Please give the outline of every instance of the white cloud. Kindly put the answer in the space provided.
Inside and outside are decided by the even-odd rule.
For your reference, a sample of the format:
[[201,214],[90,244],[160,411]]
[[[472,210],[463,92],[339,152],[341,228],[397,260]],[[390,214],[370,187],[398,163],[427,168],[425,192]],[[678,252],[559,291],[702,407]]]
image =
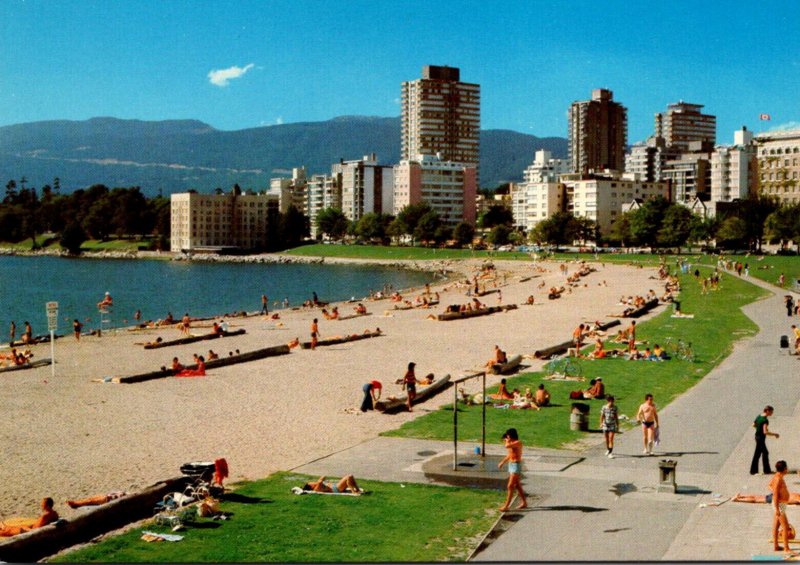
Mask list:
[[275,121],[275,122],[277,125],[281,125],[285,122],[284,121],[282,116],[278,116]]
[[207,75],[211,84],[221,87],[227,86],[230,80],[242,77],[246,73],[253,68],[255,65],[251,63],[243,67],[233,66],[226,69],[211,70]]
[[768,131],[784,131],[800,129],[800,122],[796,121],[790,121],[785,123],[770,127]]

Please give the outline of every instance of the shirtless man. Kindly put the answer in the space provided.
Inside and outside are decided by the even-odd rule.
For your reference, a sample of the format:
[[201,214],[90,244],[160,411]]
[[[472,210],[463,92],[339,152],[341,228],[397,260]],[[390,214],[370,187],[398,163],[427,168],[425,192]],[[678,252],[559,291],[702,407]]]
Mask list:
[[628,346],[630,352],[636,351],[636,322],[634,319],[631,323],[627,330]]
[[641,422],[642,426],[644,448],[643,453],[648,455],[652,455],[652,451],[655,435],[655,430],[659,426],[657,410],[653,400],[653,395],[648,393],[645,397],[645,402],[641,404],[637,412],[636,419]]
[[318,326],[318,319],[314,318],[311,325],[310,329],[311,335],[311,341],[310,350],[314,350],[318,342],[319,331]]
[[502,364],[507,362],[507,356],[505,352],[500,349],[498,345],[494,345],[494,356],[484,365],[490,370],[494,364]]
[[[774,513],[772,533],[774,547],[774,551],[778,551],[782,550],[787,554],[791,552],[789,545],[789,525],[786,513],[786,509],[790,496],[784,477],[787,471],[787,463],[783,460],[776,462],[775,469],[775,474],[770,481],[769,486],[772,496],[772,505],[774,509]],[[782,528],[783,546],[778,546],[778,530]]]
[[8,537],[17,535],[24,532],[39,528],[52,523],[58,520],[59,516],[57,512],[53,510],[54,502],[52,498],[48,497],[41,500],[42,514],[36,519],[32,519],[26,523],[11,525],[6,525],[0,522],[0,537]]
[[550,394],[545,388],[544,384],[539,384],[536,392],[534,398],[535,403],[540,407],[548,406],[550,402]]

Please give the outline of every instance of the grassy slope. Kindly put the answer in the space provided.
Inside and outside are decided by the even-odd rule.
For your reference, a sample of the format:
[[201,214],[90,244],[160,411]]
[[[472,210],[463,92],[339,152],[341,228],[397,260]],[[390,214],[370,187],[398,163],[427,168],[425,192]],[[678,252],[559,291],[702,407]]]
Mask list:
[[494,257],[504,259],[515,259],[530,260],[530,256],[526,253],[508,252],[474,251],[465,249],[443,249],[416,247],[364,245],[333,245],[313,244],[292,249],[284,252],[289,255],[308,256],[337,257],[364,259],[402,260],[444,260]]
[[[585,432],[571,431],[569,425],[571,408],[570,391],[588,387],[588,379],[602,375],[607,393],[616,397],[620,413],[633,417],[646,392],[653,393],[657,404],[663,407],[694,384],[729,354],[736,340],[756,333],[758,327],[741,312],[740,307],[767,294],[762,289],[734,277],[723,275],[721,290],[702,296],[697,282],[689,275],[682,277],[681,310],[695,315],[694,319],[673,319],[671,306],[650,321],[638,324],[637,338],[663,345],[669,335],[691,342],[697,359],[692,363],[675,359],[664,362],[628,361],[623,359],[579,360],[587,382],[543,380],[544,372],[527,373],[507,379],[508,389],[530,387],[533,391],[542,381],[552,395],[554,406],[541,410],[502,410],[487,406],[487,442],[499,444],[502,433],[511,426],[523,430],[525,444],[554,448],[563,447],[585,436]],[[416,419],[384,435],[448,440],[452,438],[452,405]],[[481,439],[481,407],[459,405],[459,440],[474,441]],[[600,401],[588,401],[592,407],[589,422],[590,429],[598,429]],[[628,321],[623,320],[622,328],[627,327]]]
[[176,543],[147,543],[139,539],[143,529],[167,533],[169,529],[158,526],[139,528],[58,557],[53,562],[379,562],[464,560],[496,518],[497,512],[489,509],[500,503],[501,496],[495,491],[367,481],[358,483],[370,493],[361,497],[307,495],[299,496],[290,493],[291,487],[300,485],[310,477],[279,472],[266,479],[242,484],[228,501],[221,503],[221,510],[232,514],[230,519],[222,522],[201,518],[180,533],[185,539]]

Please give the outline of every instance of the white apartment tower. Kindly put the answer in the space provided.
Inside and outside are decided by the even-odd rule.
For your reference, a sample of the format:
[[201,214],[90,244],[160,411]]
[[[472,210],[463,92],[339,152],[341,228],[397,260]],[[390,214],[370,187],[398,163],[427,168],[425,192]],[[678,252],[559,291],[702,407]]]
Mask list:
[[748,197],[755,178],[756,160],[756,148],[753,142],[753,133],[744,127],[734,133],[734,146],[717,146],[711,156],[711,201],[714,205],[718,202],[730,202],[736,199],[744,199]]
[[688,151],[689,143],[695,141],[707,142],[713,145],[716,140],[716,116],[703,114],[701,110],[704,106],[700,104],[693,104],[681,101],[677,103],[669,104],[666,112],[655,114],[655,136],[664,138],[667,146],[676,148],[682,151]]
[[459,68],[443,66],[423,66],[422,78],[401,83],[402,123],[401,160],[413,160],[419,155],[439,155],[442,161],[448,161],[479,169],[480,119],[480,85],[461,82]]
[[359,160],[345,161],[332,165],[332,176],[337,177],[341,190],[341,206],[344,214],[350,221],[358,221],[365,213],[393,213],[393,167],[378,165],[376,154],[372,153]]
[[514,225],[527,231],[531,229],[539,222],[549,217],[563,209],[563,188],[559,182],[559,175],[570,172],[570,164],[568,160],[553,159],[550,152],[545,150],[540,150],[535,153],[534,161],[525,170],[523,174],[524,181],[511,186],[511,206]]

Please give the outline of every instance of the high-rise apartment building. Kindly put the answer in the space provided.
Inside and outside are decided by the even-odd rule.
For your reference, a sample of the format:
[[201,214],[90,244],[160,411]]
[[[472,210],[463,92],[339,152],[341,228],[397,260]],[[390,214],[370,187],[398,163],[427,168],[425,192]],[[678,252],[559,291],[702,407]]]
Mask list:
[[693,141],[709,142],[713,145],[716,141],[716,116],[701,113],[702,104],[693,104],[680,101],[677,103],[669,104],[666,112],[655,114],[655,136],[664,138],[666,145],[686,152],[689,148],[689,143]]
[[393,166],[382,166],[378,164],[376,155],[372,153],[359,160],[345,161],[332,165],[331,171],[333,176],[338,177],[338,181],[341,188],[341,206],[344,214],[350,221],[358,221],[365,213],[393,213]]
[[762,194],[776,196],[782,204],[792,204],[800,202],[800,130],[790,130],[764,133],[756,136],[758,167],[758,184]]
[[437,213],[444,223],[452,227],[463,221],[474,226],[476,218],[476,200],[477,188],[475,167],[441,159],[437,156],[427,155],[418,155],[415,159],[403,160],[394,167],[394,213],[398,214],[405,206],[425,202]]
[[630,152],[625,157],[625,172],[640,175],[642,179],[650,182],[662,180],[664,175],[663,171],[667,162],[679,158],[680,151],[666,145],[664,138],[652,136],[644,142],[633,145]]
[[570,172],[570,163],[565,160],[552,158],[551,152],[544,150],[540,150],[535,153],[534,161],[523,172],[524,181],[511,187],[511,208],[515,226],[529,231],[539,222],[563,210],[563,187],[559,182],[559,175]]
[[627,109],[622,104],[613,101],[613,92],[605,89],[594,89],[591,100],[574,102],[570,107],[568,128],[569,150],[572,171],[588,175],[589,170],[600,171],[607,169],[623,171],[625,164],[625,149],[627,141]]
[[745,127],[734,133],[734,146],[717,146],[711,156],[711,202],[713,207],[719,202],[730,202],[734,200],[747,198],[754,183],[756,171],[756,148],[753,142],[753,133]]
[[710,142],[692,141],[687,145],[687,150],[680,153],[677,158],[666,161],[662,170],[661,180],[669,180],[672,184],[672,194],[674,202],[686,204],[697,198],[709,200],[711,191],[711,154],[714,148]]
[[439,155],[442,161],[458,163],[478,169],[479,160],[480,124],[480,85],[461,82],[459,68],[443,66],[424,66],[421,79],[403,82],[401,87],[402,123],[401,160],[414,160],[419,155]]

